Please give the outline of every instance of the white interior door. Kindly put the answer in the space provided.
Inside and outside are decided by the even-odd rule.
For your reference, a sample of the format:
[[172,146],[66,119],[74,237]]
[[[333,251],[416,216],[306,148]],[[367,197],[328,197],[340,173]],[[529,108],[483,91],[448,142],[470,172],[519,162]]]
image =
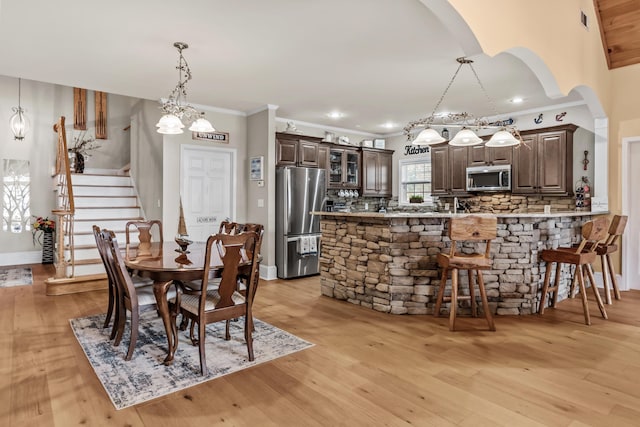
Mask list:
[[220,222],[228,218],[235,219],[235,200],[236,188],[235,175],[236,167],[235,150],[183,145],[181,152],[181,192],[185,221],[190,238],[195,241],[206,241],[207,237],[218,232]]
[[640,199],[637,195],[640,182],[640,170],[637,166],[640,162],[640,138],[623,142],[623,214],[629,215],[627,225],[623,235],[622,256],[624,288],[628,289],[640,289]]

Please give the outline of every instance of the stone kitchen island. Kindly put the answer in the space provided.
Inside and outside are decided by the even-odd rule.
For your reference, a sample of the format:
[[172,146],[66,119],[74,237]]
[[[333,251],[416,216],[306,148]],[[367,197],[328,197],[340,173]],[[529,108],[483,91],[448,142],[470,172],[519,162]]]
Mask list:
[[[455,215],[434,213],[312,212],[321,216],[321,240],[320,259],[321,291],[323,295],[391,314],[432,314],[441,274],[437,264],[437,254],[450,248],[450,241],[447,235],[448,219]],[[547,214],[537,213],[473,214],[496,216],[498,223],[497,237],[491,244],[492,269],[483,271],[491,311],[495,314],[504,315],[532,314],[536,312],[547,264],[538,260],[538,253],[544,249],[570,245],[580,240],[581,225],[596,215],[590,212],[560,212]],[[570,266],[562,267],[559,301],[568,297],[571,274]],[[468,292],[468,279],[466,274],[460,274],[461,293]],[[476,244],[469,243],[458,250],[476,252]]]

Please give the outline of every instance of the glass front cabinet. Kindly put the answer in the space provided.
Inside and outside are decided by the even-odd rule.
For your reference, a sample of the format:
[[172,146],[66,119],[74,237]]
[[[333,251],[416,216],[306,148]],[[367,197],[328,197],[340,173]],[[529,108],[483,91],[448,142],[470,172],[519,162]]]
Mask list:
[[331,148],[329,151],[329,162],[328,166],[329,178],[328,188],[345,188],[356,189],[360,187],[360,151],[347,148]]

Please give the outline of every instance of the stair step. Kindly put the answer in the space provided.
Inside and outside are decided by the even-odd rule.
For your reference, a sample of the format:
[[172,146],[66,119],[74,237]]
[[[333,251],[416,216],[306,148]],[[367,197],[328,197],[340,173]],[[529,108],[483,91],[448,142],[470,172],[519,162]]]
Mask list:
[[131,186],[131,178],[128,176],[106,175],[85,174],[72,174],[71,181],[74,187],[78,185],[87,185],[110,186]]
[[89,196],[122,196],[120,197],[136,196],[133,186],[108,186],[86,185],[77,185],[73,183],[74,201],[76,197]]
[[127,221],[143,220],[141,217],[137,216],[138,217],[122,218],[89,219],[74,220],[74,234],[89,233],[93,234],[93,225],[96,225],[102,229],[106,229],[120,231],[124,231]]
[[80,207],[75,210],[75,221],[84,220],[94,220],[96,221],[104,219],[115,219],[124,218],[122,219],[140,217],[140,207]]
[[74,202],[76,209],[92,207],[107,207],[111,208],[126,207],[137,207],[137,197],[132,195],[122,196],[78,196],[74,194]]

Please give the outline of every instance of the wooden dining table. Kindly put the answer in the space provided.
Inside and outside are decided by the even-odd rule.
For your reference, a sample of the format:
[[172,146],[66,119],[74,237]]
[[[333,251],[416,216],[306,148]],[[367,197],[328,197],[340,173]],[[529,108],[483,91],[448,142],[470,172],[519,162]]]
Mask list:
[[[163,363],[167,365],[172,364],[178,340],[176,324],[172,321],[167,298],[167,293],[171,285],[176,281],[184,283],[195,280],[201,280],[204,272],[204,263],[206,247],[206,242],[195,242],[188,246],[188,252],[184,254],[178,252],[179,246],[173,241],[126,245],[125,264],[130,270],[135,270],[141,277],[149,277],[154,281],[153,288],[158,310],[166,331],[168,346],[168,353]],[[217,250],[212,250],[210,263],[211,267],[209,279],[222,276],[223,262]],[[250,266],[245,254],[241,267]]]

